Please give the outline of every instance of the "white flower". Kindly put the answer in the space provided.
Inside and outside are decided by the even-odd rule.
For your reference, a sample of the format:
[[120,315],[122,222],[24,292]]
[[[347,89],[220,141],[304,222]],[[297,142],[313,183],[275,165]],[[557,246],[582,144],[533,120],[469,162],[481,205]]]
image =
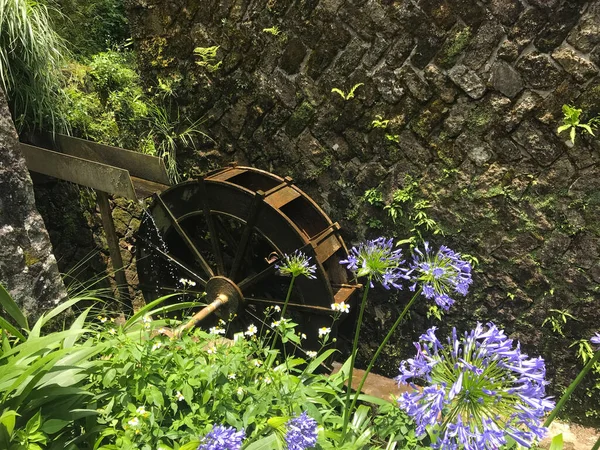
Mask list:
[[221,334],[225,334],[226,330],[222,328],[216,327],[212,327],[209,329],[209,333],[211,334],[215,334],[217,335]]
[[103,316],[99,316],[99,319],[101,323],[103,323],[107,322],[108,318],[107,320],[107,317]]
[[270,384],[272,383],[272,379],[271,378],[267,376],[267,377],[264,378],[265,385],[266,384]]
[[179,281],[184,287],[192,287],[196,286],[196,282],[193,281],[188,279],[182,278],[181,277]]
[[312,351],[308,350],[305,352],[306,354],[309,358],[315,358],[317,356],[317,352],[316,351]]
[[277,321],[272,322],[271,327],[276,328],[274,327],[279,327],[279,325],[280,325],[282,321],[281,320],[277,320]]
[[158,329],[158,334],[162,334],[161,335],[166,333],[166,329],[162,327]]
[[141,406],[137,408],[136,413],[140,415],[145,415],[147,413],[144,406]]
[[276,312],[280,312],[281,310],[280,306],[279,305],[275,305],[274,308],[274,309]]
[[114,335],[117,333],[115,328],[112,328],[108,330],[109,334]]
[[252,323],[244,333],[244,334],[248,336],[252,336],[256,334],[258,331],[257,327],[253,324]]
[[176,397],[177,401],[182,401],[186,398],[180,393],[182,392],[178,391],[176,393]]
[[159,342],[155,343],[152,347],[152,351],[154,351],[160,348],[161,348],[162,344]]
[[307,339],[307,337],[305,333],[301,333],[301,336],[300,334],[301,339]]
[[217,348],[213,345],[209,346],[209,347],[207,351],[208,354],[216,354],[217,350]]
[[338,310],[344,313],[349,313],[350,309],[350,306],[344,302],[342,302],[338,304]]
[[320,337],[325,336],[329,334],[331,332],[331,328],[325,327],[321,327],[318,331],[319,338]]
[[244,391],[244,390],[241,386],[239,387],[238,387],[237,391],[237,395],[241,395],[239,396],[243,395]]
[[236,379],[236,374],[234,373],[230,373],[228,376],[228,378],[234,380],[232,379]]
[[145,314],[147,315],[144,315],[142,320],[144,324],[148,324],[152,322],[152,319],[149,314]]
[[226,323],[223,319],[219,319],[218,323],[221,325],[225,325]]
[[256,367],[258,367],[262,366],[262,362],[260,360],[256,359],[253,362]]
[[128,421],[128,424],[133,427],[135,427],[139,425],[139,419],[136,417],[135,417]]
[[332,303],[331,305],[331,309],[335,311],[339,310],[338,309],[338,304],[336,303]]

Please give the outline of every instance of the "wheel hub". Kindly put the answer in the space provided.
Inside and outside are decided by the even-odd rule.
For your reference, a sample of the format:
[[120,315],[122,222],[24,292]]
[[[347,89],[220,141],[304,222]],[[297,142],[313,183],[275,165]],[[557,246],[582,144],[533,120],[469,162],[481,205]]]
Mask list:
[[238,286],[233,281],[226,277],[222,276],[214,276],[207,281],[206,288],[207,300],[211,302],[219,298],[227,297],[227,301],[219,308],[214,312],[218,317],[224,320],[229,320],[233,314],[237,314],[243,303],[244,298],[242,293]]

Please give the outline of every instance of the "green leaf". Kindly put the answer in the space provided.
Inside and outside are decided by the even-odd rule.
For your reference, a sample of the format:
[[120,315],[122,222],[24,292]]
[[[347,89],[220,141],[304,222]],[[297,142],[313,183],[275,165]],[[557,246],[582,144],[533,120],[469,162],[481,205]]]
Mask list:
[[572,129],[571,127],[570,136],[571,141],[574,145],[575,142],[576,130],[574,126]]
[[326,360],[337,350],[333,349],[329,349],[316,357],[316,358],[311,361],[305,370],[305,373],[312,373]]
[[146,305],[128,319],[123,327],[125,330],[135,323],[138,319],[153,310],[157,306],[164,302],[165,300],[180,294],[170,294],[165,296],[161,297]]
[[72,422],[67,420],[53,419],[49,419],[43,423],[42,428],[41,426],[41,431],[48,434],[54,434],[63,429],[63,428]]
[[25,428],[26,434],[30,435],[37,431],[40,427],[41,423],[41,410],[39,410],[27,423]]
[[332,88],[331,92],[333,93],[337,93],[338,94],[345,100],[347,99],[346,96],[346,94],[341,90],[337,88]]
[[[3,425],[8,433],[9,437],[13,432],[16,420],[16,416],[20,415],[16,411],[10,410],[5,410],[0,417],[0,425]],[[2,442],[1,440],[0,438],[0,442]]]
[[270,435],[255,442],[242,449],[244,450],[283,450],[283,447],[276,435]]
[[586,130],[590,135],[595,136],[591,127],[587,124],[579,124],[578,126]]
[[560,133],[569,129],[573,126],[569,124],[566,124],[559,127],[558,127],[557,131],[560,135]]
[[11,334],[17,337],[20,341],[25,341],[26,339],[23,334],[19,331],[11,324],[2,317],[0,317],[0,327],[7,331]]
[[196,440],[185,444],[180,447],[179,450],[196,450],[200,444],[200,440]]
[[6,290],[2,284],[0,284],[0,304],[3,308],[15,321],[22,329],[29,330],[29,328],[26,317],[25,317],[20,309]]
[[[72,330],[80,330],[84,327],[85,321],[90,311],[94,306],[90,306],[90,307],[83,311],[77,318],[73,323],[70,328]],[[63,345],[64,348],[72,347],[75,343],[78,337],[79,336],[76,335],[65,338]]]
[[562,433],[559,434],[554,436],[551,442],[551,444],[549,450],[562,450],[563,448],[563,437]]

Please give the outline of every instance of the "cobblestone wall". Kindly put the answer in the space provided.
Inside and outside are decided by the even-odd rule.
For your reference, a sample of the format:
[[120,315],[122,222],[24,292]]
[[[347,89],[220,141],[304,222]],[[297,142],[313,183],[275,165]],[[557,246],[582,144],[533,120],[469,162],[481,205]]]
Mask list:
[[[477,320],[493,320],[503,325],[532,351],[548,358],[555,393],[567,384],[579,366],[568,344],[595,331],[600,321],[598,293],[600,280],[600,196],[599,145],[593,138],[579,136],[575,147],[555,131],[562,120],[561,105],[569,102],[582,107],[589,118],[600,111],[600,2],[545,0],[419,0],[308,0],[300,1],[204,0],[129,0],[128,9],[143,72],[149,81],[169,83],[182,113],[193,119],[204,115],[206,128],[218,147],[180,153],[180,162],[191,177],[232,160],[291,176],[344,227],[348,242],[381,233],[405,236],[412,225],[405,220],[394,224],[380,207],[362,201],[366,189],[377,188],[388,203],[395,189],[406,187],[408,174],[417,182],[413,199],[430,201],[427,216],[436,221],[442,234],[428,237],[480,259],[475,278],[475,292],[443,318],[444,327],[473,324]],[[371,302],[367,330],[375,339],[363,341],[363,355],[368,355],[405,299],[402,295],[390,302],[385,295]],[[429,323],[423,305],[414,313],[410,331],[400,332],[379,370],[392,374],[409,341]],[[569,320],[564,328],[566,339],[541,324],[554,310],[567,310],[580,320]],[[219,46],[214,73],[194,55],[194,48]],[[358,83],[353,99],[344,100],[332,87],[347,93]],[[386,129],[373,127],[373,120],[389,120]]]

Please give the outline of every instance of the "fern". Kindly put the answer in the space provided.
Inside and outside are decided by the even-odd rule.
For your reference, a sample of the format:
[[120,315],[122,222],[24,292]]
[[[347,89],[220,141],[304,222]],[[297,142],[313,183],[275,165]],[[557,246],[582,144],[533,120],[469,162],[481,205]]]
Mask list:
[[332,88],[331,92],[339,94],[345,101],[347,101],[353,98],[354,98],[356,89],[365,84],[363,83],[359,83],[355,85],[354,85],[348,93],[346,93],[340,89],[338,88]]

